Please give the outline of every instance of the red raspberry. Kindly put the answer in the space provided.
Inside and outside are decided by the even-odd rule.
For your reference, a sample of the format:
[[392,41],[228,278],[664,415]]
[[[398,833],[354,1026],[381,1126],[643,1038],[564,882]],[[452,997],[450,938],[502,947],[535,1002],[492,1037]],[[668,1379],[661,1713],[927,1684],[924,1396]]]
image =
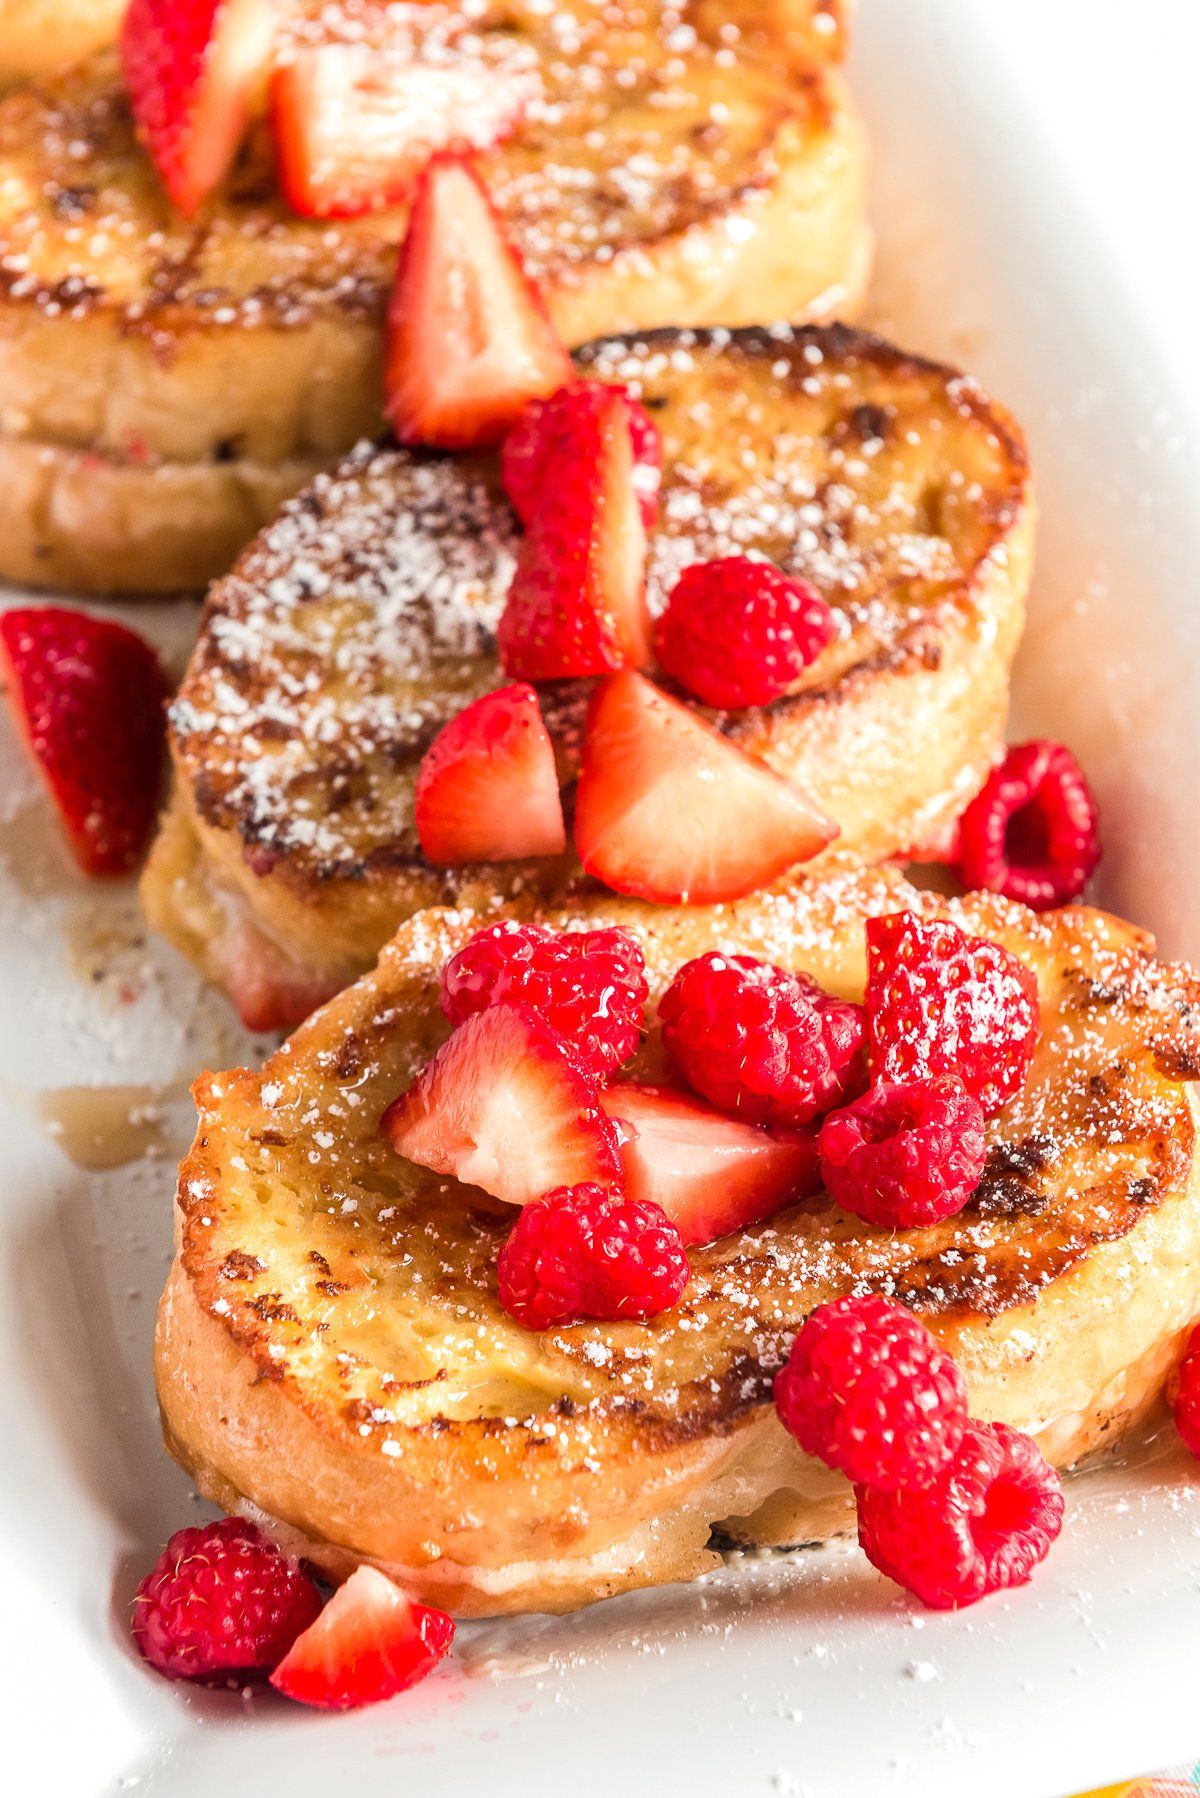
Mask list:
[[596,1184],[558,1188],[524,1207],[498,1259],[500,1301],[512,1317],[530,1329],[543,1330],[587,1318],[603,1320],[645,1320],[671,1308],[679,1300],[691,1274],[680,1232],[656,1203],[621,1199]]
[[1067,747],[1041,739],[1012,748],[961,817],[958,863],[965,886],[995,891],[1040,911],[1077,899],[1098,864],[1101,855],[1096,802],[1081,768]]
[[828,1116],[820,1132],[818,1148],[822,1180],[839,1205],[874,1225],[888,1229],[932,1225],[960,1211],[981,1181],[985,1160],[984,1115],[978,1101],[952,1076],[877,1086],[848,1107]]
[[910,1313],[882,1296],[847,1297],[817,1306],[796,1334],[788,1363],[776,1378],[774,1392],[777,1415],[802,1448],[845,1474],[852,1481],[888,1490],[926,1485],[944,1470],[959,1447],[967,1420],[967,1391],[964,1377],[954,1360],[937,1346],[928,1330]]
[[661,1000],[658,1013],[666,1047],[691,1085],[719,1108],[754,1122],[780,1127],[804,1126],[850,1097],[864,1084],[864,1019],[861,1007],[829,995],[811,980],[755,958],[709,952],[683,965]]
[[934,1608],[954,1609],[976,1602],[993,1591],[1026,1583],[1061,1531],[1064,1509],[1061,1481],[1032,1438],[1004,1424],[969,1421],[953,1462],[932,1484],[921,1489],[886,1492],[867,1486],[856,1487],[860,1543],[872,1564]]
[[[547,453],[547,416],[560,396],[556,395],[527,402],[518,420],[505,439],[502,454],[502,481],[511,503],[522,523],[527,525],[537,510]],[[626,396],[629,406],[629,422],[634,463],[633,478],[646,530],[650,530],[655,523],[661,479],[662,445],[657,426],[640,402],[622,385],[595,380],[576,381],[571,391],[603,396],[614,387]]]
[[1179,1433],[1191,1453],[1200,1459],[1200,1327],[1191,1333],[1184,1357],[1179,1367],[1175,1382],[1174,1413]]
[[246,1675],[273,1669],[322,1610],[322,1600],[312,1581],[250,1522],[228,1517],[212,1524],[177,1530],[136,1593],[133,1633],[142,1655],[161,1672],[175,1679],[200,1679],[221,1675]]
[[543,927],[506,922],[477,932],[444,966],[441,978],[441,1007],[455,1026],[496,1003],[526,1003],[573,1046],[578,1059],[601,1079],[636,1053],[644,1023],[644,1008],[648,993],[643,952],[635,936],[617,927],[579,933],[555,933]]
[[1028,1073],[1040,1031],[1036,976],[1021,962],[998,944],[968,935],[950,921],[901,912],[867,921],[868,972],[866,1007],[871,1077],[876,1082],[902,1082],[954,1074],[991,1116],[1020,1089]]
[[656,626],[655,648],[661,667],[695,697],[710,706],[733,709],[765,705],[781,696],[837,633],[834,615],[820,595],[808,583],[787,577],[771,564],[745,557],[731,557],[689,565],[680,577]]

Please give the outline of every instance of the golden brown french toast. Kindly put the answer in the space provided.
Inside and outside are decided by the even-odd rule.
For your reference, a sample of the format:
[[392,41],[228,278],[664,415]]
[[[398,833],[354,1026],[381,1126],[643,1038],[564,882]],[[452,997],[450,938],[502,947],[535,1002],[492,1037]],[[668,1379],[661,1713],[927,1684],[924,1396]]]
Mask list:
[[[493,911],[429,911],[403,925],[374,971],[312,1018],[261,1070],[207,1075],[198,1084],[199,1131],[179,1178],[179,1252],[161,1305],[155,1361],[167,1443],[211,1498],[259,1517],[339,1577],[361,1557],[376,1561],[413,1593],[464,1614],[564,1609],[631,1587],[692,1576],[712,1566],[711,1525],[752,1543],[808,1542],[848,1526],[850,1489],[800,1451],[773,1414],[771,1383],[799,1323],[821,1301],[849,1291],[889,1294],[915,1310],[963,1366],[973,1413],[1028,1429],[1059,1467],[1113,1444],[1156,1403],[1200,1304],[1200,1187],[1195,1166],[1194,1083],[1200,1071],[1196,975],[1156,961],[1146,934],[1095,911],[1074,908],[1039,916],[986,894],[947,903],[883,871],[842,872],[717,909],[655,909],[579,887],[549,912],[523,900],[504,913],[574,927],[623,924],[644,946],[653,1006],[681,962],[715,945],[805,971],[842,996],[862,996],[865,918],[898,909],[938,912],[1005,946],[1037,974],[1042,1037],[1026,1086],[988,1123],[986,1175],[963,1212],[930,1229],[874,1230],[820,1196],[690,1254],[692,1278],[678,1307],[647,1324],[580,1324],[535,1335],[514,1323],[497,1301],[496,1260],[514,1211],[400,1158],[379,1133],[380,1114],[449,1032],[438,1003],[439,967]],[[653,1029],[633,1066],[637,1079],[662,1078],[662,1050]]]
[[[128,0],[0,0],[0,90],[71,64],[115,41]],[[828,38],[833,45],[841,34],[836,19],[826,27],[815,10],[808,22],[815,45]]]
[[[407,207],[342,221],[297,218],[279,195],[268,125],[255,130],[225,188],[190,221],[174,211],[136,137],[114,50],[0,100],[0,446],[19,477],[0,486],[0,574],[26,583],[151,592],[203,585],[229,566],[230,550],[274,513],[273,487],[295,486],[382,427],[381,324]],[[617,329],[835,315],[858,300],[867,271],[863,136],[837,69],[802,52],[811,9],[782,0],[749,29],[736,23],[743,9],[706,0],[694,8],[575,0],[549,10],[531,0],[496,0],[483,12],[433,1],[353,0],[314,4],[284,11],[284,44],[355,35],[408,45],[412,54],[516,70],[533,95],[515,132],[479,162],[486,183],[565,340],[572,345]],[[196,505],[180,500],[181,466]]]
[[[421,855],[413,824],[413,783],[421,755],[445,719],[502,680],[493,633],[513,567],[518,526],[500,490],[495,458],[451,459],[367,446],[289,505],[212,594],[172,718],[176,796],[142,884],[146,915],[261,1025],[292,1022],[369,966],[402,917],[431,904],[561,882],[567,864],[514,864],[435,871]],[[663,434],[664,482],[647,571],[652,608],[686,563],[752,548],[813,581],[836,612],[840,633],[784,698],[763,710],[712,716],[740,744],[795,780],[842,829],[834,852],[870,862],[934,839],[981,785],[1003,739],[1009,668],[1022,627],[1034,532],[1030,478],[1020,431],[972,382],[846,327],[662,333],[590,346],[579,366],[638,389]],[[588,682],[548,686],[541,697],[566,787],[574,778]]]

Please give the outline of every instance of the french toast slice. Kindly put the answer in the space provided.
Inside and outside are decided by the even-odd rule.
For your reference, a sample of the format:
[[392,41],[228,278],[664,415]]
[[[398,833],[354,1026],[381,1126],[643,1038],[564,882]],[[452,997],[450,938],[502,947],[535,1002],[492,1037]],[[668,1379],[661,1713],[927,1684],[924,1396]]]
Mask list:
[[[146,529],[130,534],[126,556],[87,557],[88,505],[22,506],[25,487],[0,488],[0,576],[55,584],[64,565],[87,590],[174,591],[181,567],[202,585],[229,567],[223,544],[238,538],[252,481],[220,473],[332,463],[360,438],[382,430],[382,322],[407,206],[348,220],[300,219],[280,197],[268,124],[256,128],[225,188],[190,221],[174,211],[136,137],[114,50],[0,100],[0,436],[58,458],[99,457],[105,485],[134,495]],[[688,6],[499,0],[469,10],[437,0],[312,0],[282,13],[284,44],[351,37],[409,43],[413,56],[513,72],[531,98],[510,137],[479,159],[483,178],[564,339],[572,346],[613,330],[843,314],[860,298],[869,264],[863,135],[838,69],[803,52],[811,8],[778,0],[752,28],[737,28],[738,7],[709,0]],[[192,527],[158,472],[184,465],[214,471],[204,523]]]
[[[178,1252],[160,1308],[155,1363],[167,1444],[211,1499],[258,1518],[337,1577],[369,1558],[416,1595],[465,1615],[565,1609],[632,1587],[695,1576],[715,1563],[710,1527],[751,1543],[797,1544],[844,1530],[853,1518],[848,1486],[803,1454],[774,1417],[771,1382],[801,1321],[817,1303],[850,1291],[888,1294],[916,1311],[965,1370],[973,1413],[1033,1432],[1048,1458],[1063,1468],[1114,1444],[1156,1405],[1200,1304],[1200,1188],[1195,1155],[1195,1082],[1200,1073],[1200,978],[1155,960],[1147,935],[1100,912],[1078,908],[1038,916],[987,894],[949,902],[908,887],[894,871],[845,871],[712,910],[653,909],[581,886],[550,911],[524,899],[505,912],[437,909],[406,922],[371,973],[313,1017],[261,1070],[205,1075],[196,1086],[199,1129],[178,1181]],[[1026,1086],[988,1125],[986,1174],[964,1212],[930,1229],[874,1230],[820,1196],[691,1253],[692,1280],[677,1308],[646,1324],[582,1324],[535,1334],[517,1326],[498,1304],[495,1264],[514,1211],[400,1158],[379,1133],[380,1114],[449,1032],[438,1003],[439,967],[481,923],[511,915],[578,929],[619,923],[643,943],[653,1006],[681,962],[711,947],[760,955],[857,999],[865,981],[864,919],[901,908],[942,915],[1005,946],[1037,974],[1042,1036]],[[642,1081],[663,1077],[662,1047],[653,1027],[631,1070]]]
[[[502,680],[493,635],[513,567],[517,523],[500,491],[495,457],[448,459],[367,445],[289,506],[211,593],[192,661],[172,712],[175,797],[142,883],[146,914],[262,1027],[288,1024],[369,966],[402,917],[431,904],[562,883],[568,862],[435,870],[422,858],[413,825],[413,783],[422,752],[447,718]],[[663,434],[664,480],[647,569],[652,608],[688,562],[752,548],[813,581],[837,613],[840,633],[784,698],[764,709],[711,717],[743,747],[796,781],[842,829],[834,852],[870,862],[935,839],[983,782],[1002,742],[1010,664],[1022,628],[1034,533],[1031,482],[1020,430],[968,380],[841,326],[659,334],[605,341],[581,351],[578,366],[637,389]],[[561,682],[542,691],[564,787],[573,782],[589,682]]]
[[[2,0],[0,7],[0,90],[67,66],[116,41],[129,0]],[[842,36],[842,23],[834,18],[826,25],[815,8],[806,23],[814,49],[827,39],[835,47]]]

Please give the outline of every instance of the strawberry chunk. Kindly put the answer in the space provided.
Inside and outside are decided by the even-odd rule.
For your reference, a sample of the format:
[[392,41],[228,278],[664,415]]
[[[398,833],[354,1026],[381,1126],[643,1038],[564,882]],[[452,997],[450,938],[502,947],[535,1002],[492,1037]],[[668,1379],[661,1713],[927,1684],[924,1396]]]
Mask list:
[[739,898],[771,882],[788,868],[821,852],[838,834],[838,829],[801,791],[740,750],[716,730],[637,673],[626,670],[603,683],[593,696],[588,715],[575,813],[575,843],[585,870],[619,892],[661,903],[715,903]]
[[388,56],[365,44],[338,43],[302,48],[276,72],[272,86],[272,114],[282,188],[291,207],[306,217],[352,217],[391,206],[406,198],[434,154],[450,150],[460,154],[492,146],[515,124],[530,93],[529,85],[482,62],[433,63]]
[[704,1244],[769,1217],[786,1204],[815,1192],[819,1186],[815,1132],[776,1134],[724,1114],[703,1101],[670,1089],[621,1083],[602,1092],[601,1103],[608,1116],[616,1122],[626,1195],[633,1200],[654,1201],[677,1226],[686,1245]]
[[627,665],[647,666],[652,658],[650,626],[645,597],[645,528],[635,487],[631,402],[620,389],[590,382],[565,389],[549,401],[543,419],[543,467],[537,480],[536,501],[497,634],[501,662],[508,673],[534,681],[608,673]]
[[567,843],[553,746],[541,717],[534,688],[518,683],[483,696],[445,724],[421,762],[415,789],[415,823],[424,854],[437,866],[456,866],[475,861],[504,861],[561,854]]
[[571,360],[473,168],[460,158],[438,157],[429,164],[418,185],[389,310],[385,359],[386,410],[400,441],[463,450],[498,443],[531,398],[549,394],[572,378]]
[[186,214],[192,214],[225,179],[237,155],[270,62],[273,33],[272,0],[131,0],[121,40],[124,77],[138,131],[173,202]]
[[442,1611],[413,1602],[374,1567],[360,1566],[334,1594],[317,1619],[298,1638],[270,1677],[270,1683],[290,1699],[323,1710],[348,1710],[385,1700],[423,1680],[447,1653],[456,1630],[452,1619]]
[[[542,479],[551,460],[549,453],[551,429],[561,395],[556,395],[547,400],[531,400],[504,441],[502,457],[502,476],[507,495],[523,524],[529,526],[540,503]],[[653,529],[657,515],[662,465],[662,443],[658,428],[643,405],[625,388],[614,384],[611,390],[621,393],[627,400],[634,462],[633,477],[645,530]],[[604,388],[604,383],[587,380],[576,385],[588,391]]]
[[13,713],[55,801],[76,858],[88,874],[124,875],[139,862],[155,822],[163,769],[167,680],[156,653],[140,636],[115,623],[64,607],[13,608],[0,616],[0,667]]
[[521,1206],[557,1187],[583,1183],[618,1184],[620,1173],[615,1130],[598,1105],[598,1082],[577,1061],[565,1040],[529,1006],[498,1005],[467,1019],[384,1115],[380,1127],[399,1155]]

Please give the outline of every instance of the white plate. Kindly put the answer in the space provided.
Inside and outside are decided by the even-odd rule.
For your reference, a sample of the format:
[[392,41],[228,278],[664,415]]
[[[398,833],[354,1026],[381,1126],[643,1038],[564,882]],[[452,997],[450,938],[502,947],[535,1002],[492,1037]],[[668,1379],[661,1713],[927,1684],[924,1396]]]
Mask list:
[[[563,1620],[521,1619],[462,1628],[454,1660],[420,1690],[380,1710],[336,1721],[299,1713],[272,1699],[190,1692],[151,1678],[130,1651],[126,1623],[132,1587],[171,1530],[199,1513],[186,1481],[161,1454],[148,1365],[153,1308],[169,1255],[172,1156],[189,1132],[181,1081],[193,1070],[257,1052],[173,955],[141,938],[128,892],[105,893],[70,874],[32,777],[7,737],[0,745],[9,868],[0,869],[0,1113],[5,1151],[0,1214],[0,1564],[5,1602],[0,1641],[7,1789],[80,1797],[123,1788],[177,1798],[228,1792],[489,1794],[496,1798],[662,1792],[729,1798],[771,1793],[1053,1796],[1200,1752],[1191,1647],[1200,1632],[1200,1474],[1170,1443],[1135,1469],[1090,1476],[1071,1485],[1067,1533],[1033,1587],[957,1617],[925,1615],[846,1548],[745,1562],[696,1585],[633,1596]],[[1193,603],[1196,474],[1153,343],[1126,305],[1120,271],[1085,230],[1075,196],[983,26],[963,0],[867,0],[855,78],[877,140],[880,316],[906,343],[970,362],[1029,427],[1044,511],[1035,608],[1018,684],[1019,724],[1065,737],[1082,753],[1100,791],[1110,844],[1102,897],[1159,930],[1169,952],[1200,951],[1200,874],[1192,773],[1200,746],[1200,618]],[[87,1081],[161,1088],[160,1155],[104,1174],[75,1167],[37,1121],[35,1093]],[[137,616],[181,646],[191,614],[178,608]]]

